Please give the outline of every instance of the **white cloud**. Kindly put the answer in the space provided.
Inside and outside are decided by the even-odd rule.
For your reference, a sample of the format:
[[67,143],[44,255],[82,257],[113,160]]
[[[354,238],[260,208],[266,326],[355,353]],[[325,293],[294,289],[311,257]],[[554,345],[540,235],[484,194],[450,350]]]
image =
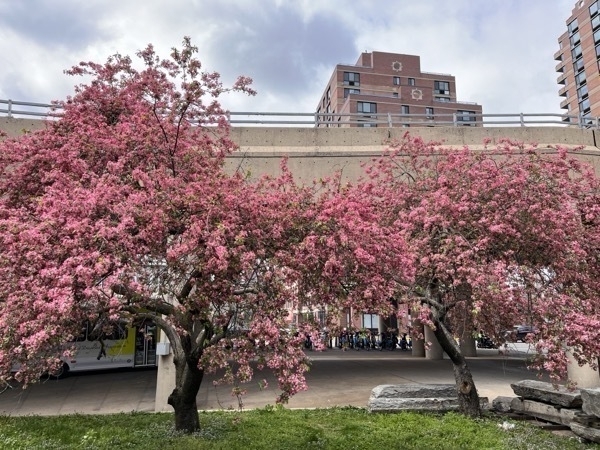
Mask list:
[[258,97],[227,96],[223,103],[232,110],[261,111],[313,111],[336,63],[354,63],[360,52],[376,50],[420,55],[423,71],[449,73],[456,76],[458,99],[480,103],[486,113],[531,112],[561,112],[553,55],[558,48],[557,38],[566,29],[565,21],[574,6],[574,0],[470,0],[429,0],[425,2],[400,1],[374,2],[370,0],[345,1],[283,0],[172,0],[168,3],[160,0],[111,2],[111,8],[99,0],[80,2],[72,0],[30,0],[26,9],[11,1],[0,6],[0,98],[43,102],[66,96],[76,81],[61,72],[82,60],[102,61],[115,52],[131,55],[151,42],[163,56],[187,34],[200,49],[199,55],[207,70],[221,71],[225,82],[233,82],[240,73],[254,77]]

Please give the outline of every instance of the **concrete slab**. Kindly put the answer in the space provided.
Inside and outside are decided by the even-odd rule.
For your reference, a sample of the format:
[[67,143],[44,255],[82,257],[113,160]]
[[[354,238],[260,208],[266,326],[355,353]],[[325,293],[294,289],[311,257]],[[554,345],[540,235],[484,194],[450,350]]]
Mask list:
[[[322,408],[336,406],[366,407],[372,390],[376,385],[414,383],[429,384],[454,383],[452,364],[448,359],[434,361],[412,356],[409,352],[350,351],[346,352],[335,349],[322,352],[309,352],[309,357],[314,361],[307,377],[309,389],[294,396],[288,404],[288,408]],[[17,415],[52,415],[76,413],[90,414],[141,411],[154,411],[154,404],[156,384],[156,370],[138,369],[134,370],[72,374],[63,380],[51,380],[24,390],[16,386],[0,395],[0,414]],[[502,395],[513,396],[510,384],[520,380],[533,378],[534,374],[527,370],[524,358],[499,356],[497,350],[480,350],[478,358],[470,358],[469,362],[479,394],[492,399]],[[199,410],[238,409],[237,399],[231,396],[231,386],[214,386],[212,377],[206,376],[197,397]],[[246,386],[248,393],[242,400],[245,409],[264,407],[269,404],[274,405],[278,393],[276,380],[270,375],[257,373],[254,380]],[[258,384],[265,377],[269,384],[268,389],[261,389]]]

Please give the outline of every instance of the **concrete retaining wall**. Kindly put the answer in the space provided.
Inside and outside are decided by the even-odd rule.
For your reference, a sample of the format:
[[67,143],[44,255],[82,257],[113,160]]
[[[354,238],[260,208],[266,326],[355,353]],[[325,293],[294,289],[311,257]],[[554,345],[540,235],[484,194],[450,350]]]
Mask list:
[[[528,144],[537,144],[542,148],[563,145],[574,148],[583,147],[577,152],[583,160],[591,162],[600,174],[600,151],[596,144],[600,141],[600,131],[570,127],[424,127],[402,128],[334,128],[268,127],[252,127],[232,127],[231,138],[240,146],[240,151],[230,157],[229,167],[231,171],[241,167],[255,176],[263,174],[277,174],[282,156],[288,157],[288,166],[300,180],[307,181],[328,176],[336,170],[342,170],[345,181],[355,179],[362,173],[361,164],[380,154],[391,140],[400,139],[408,131],[414,136],[420,136],[426,141],[439,142],[447,146],[461,147],[467,145],[474,149],[483,148],[484,140],[489,140],[491,146],[505,138]],[[43,128],[44,120],[18,119],[3,117],[0,121],[0,129],[13,137],[21,135],[24,131],[33,131]]]

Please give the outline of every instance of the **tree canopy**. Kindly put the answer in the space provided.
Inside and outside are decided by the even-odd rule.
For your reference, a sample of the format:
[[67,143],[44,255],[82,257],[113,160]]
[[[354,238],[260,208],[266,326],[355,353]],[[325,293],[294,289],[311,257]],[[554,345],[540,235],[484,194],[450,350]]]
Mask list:
[[61,113],[44,130],[0,143],[0,377],[8,379],[14,366],[20,367],[15,376],[26,383],[35,381],[42,372],[56,370],[72,351],[65,343],[75,339],[85,319],[108,331],[116,320],[134,324],[150,319],[169,337],[174,357],[177,384],[168,401],[175,409],[176,429],[191,431],[199,429],[196,396],[205,371],[219,371],[224,382],[243,383],[252,378],[255,369],[269,368],[278,376],[281,402],[306,387],[304,376],[309,362],[302,350],[304,334],[316,332],[308,323],[303,330],[290,329],[289,312],[303,305],[319,304],[334,309],[349,304],[392,311],[385,299],[392,297],[394,285],[376,274],[378,262],[372,255],[387,253],[396,262],[402,242],[386,246],[372,225],[369,205],[358,208],[342,200],[334,179],[299,187],[283,164],[280,178],[251,181],[242,173],[228,173],[224,168],[225,157],[235,150],[225,113],[216,99],[228,90],[253,94],[249,79],[241,77],[232,88],[224,88],[217,73],[202,72],[195,48],[186,37],[180,50],[174,49],[169,59],[159,58],[151,46],[138,53],[142,70],[128,56],[114,55],[105,64],[81,63],[67,73],[86,77],[73,96],[58,104]]
[[[574,347],[581,362],[596,364],[600,349],[598,288],[600,211],[598,181],[592,169],[573,156],[564,148],[541,149],[506,140],[495,146],[486,145],[484,149],[450,148],[406,135],[405,139],[392,145],[388,154],[369,167],[371,177],[358,186],[366,197],[377,200],[380,225],[402,231],[415,278],[398,280],[399,298],[406,302],[421,320],[432,327],[444,350],[454,362],[458,385],[466,382],[463,402],[470,402],[474,413],[479,408],[477,399],[473,395],[473,384],[456,338],[461,336],[461,330],[482,331],[500,343],[506,339],[505,332],[516,324],[527,323],[539,328],[535,340],[538,352],[536,366],[559,378],[566,373],[565,346]],[[392,268],[387,277],[396,276]]]
[[512,325],[525,321],[537,327],[538,366],[559,376],[566,368],[564,346],[572,347],[580,361],[595,363],[600,352],[598,316],[600,221],[598,181],[590,169],[560,147],[549,152],[508,141],[479,150],[449,148],[408,135],[365,169],[367,177],[353,184],[342,185],[339,175],[300,187],[283,162],[280,177],[251,180],[242,173],[225,170],[225,159],[236,147],[229,137],[229,125],[217,97],[229,91],[253,94],[250,79],[242,77],[230,88],[223,87],[218,74],[204,71],[188,38],[164,60],[150,46],[138,53],[141,69],[128,56],[114,55],[105,64],[81,63],[67,73],[87,78],[66,101],[56,104],[62,110],[42,131],[0,142],[0,380],[35,381],[42,372],[56,370],[73,350],[64,344],[75,339],[86,320],[107,331],[116,320],[134,324],[151,319],[171,342],[177,383],[169,398],[178,430],[193,431],[199,429],[196,396],[205,372],[216,371],[236,386],[251,379],[257,369],[269,368],[278,376],[281,402],[304,388],[308,360],[302,349],[305,333],[314,333],[316,328],[290,329],[290,312],[310,305],[326,308],[332,317],[346,306],[365,313],[397,314],[396,304],[405,303],[420,321],[429,325],[453,362],[463,411],[478,415],[480,402],[466,361],[455,339],[464,330],[481,330],[499,340]]

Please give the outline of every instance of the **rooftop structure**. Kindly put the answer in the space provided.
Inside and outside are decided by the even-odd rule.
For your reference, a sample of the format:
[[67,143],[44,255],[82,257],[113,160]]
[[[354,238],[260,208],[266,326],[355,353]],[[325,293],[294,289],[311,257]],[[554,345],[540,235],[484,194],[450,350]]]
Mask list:
[[420,56],[373,51],[362,53],[355,65],[337,64],[316,109],[324,126],[342,126],[375,127],[379,124],[397,124],[403,126],[430,126],[456,124],[468,126],[481,126],[482,106],[475,103],[458,102],[455,77],[448,74],[425,72],[421,71]]

